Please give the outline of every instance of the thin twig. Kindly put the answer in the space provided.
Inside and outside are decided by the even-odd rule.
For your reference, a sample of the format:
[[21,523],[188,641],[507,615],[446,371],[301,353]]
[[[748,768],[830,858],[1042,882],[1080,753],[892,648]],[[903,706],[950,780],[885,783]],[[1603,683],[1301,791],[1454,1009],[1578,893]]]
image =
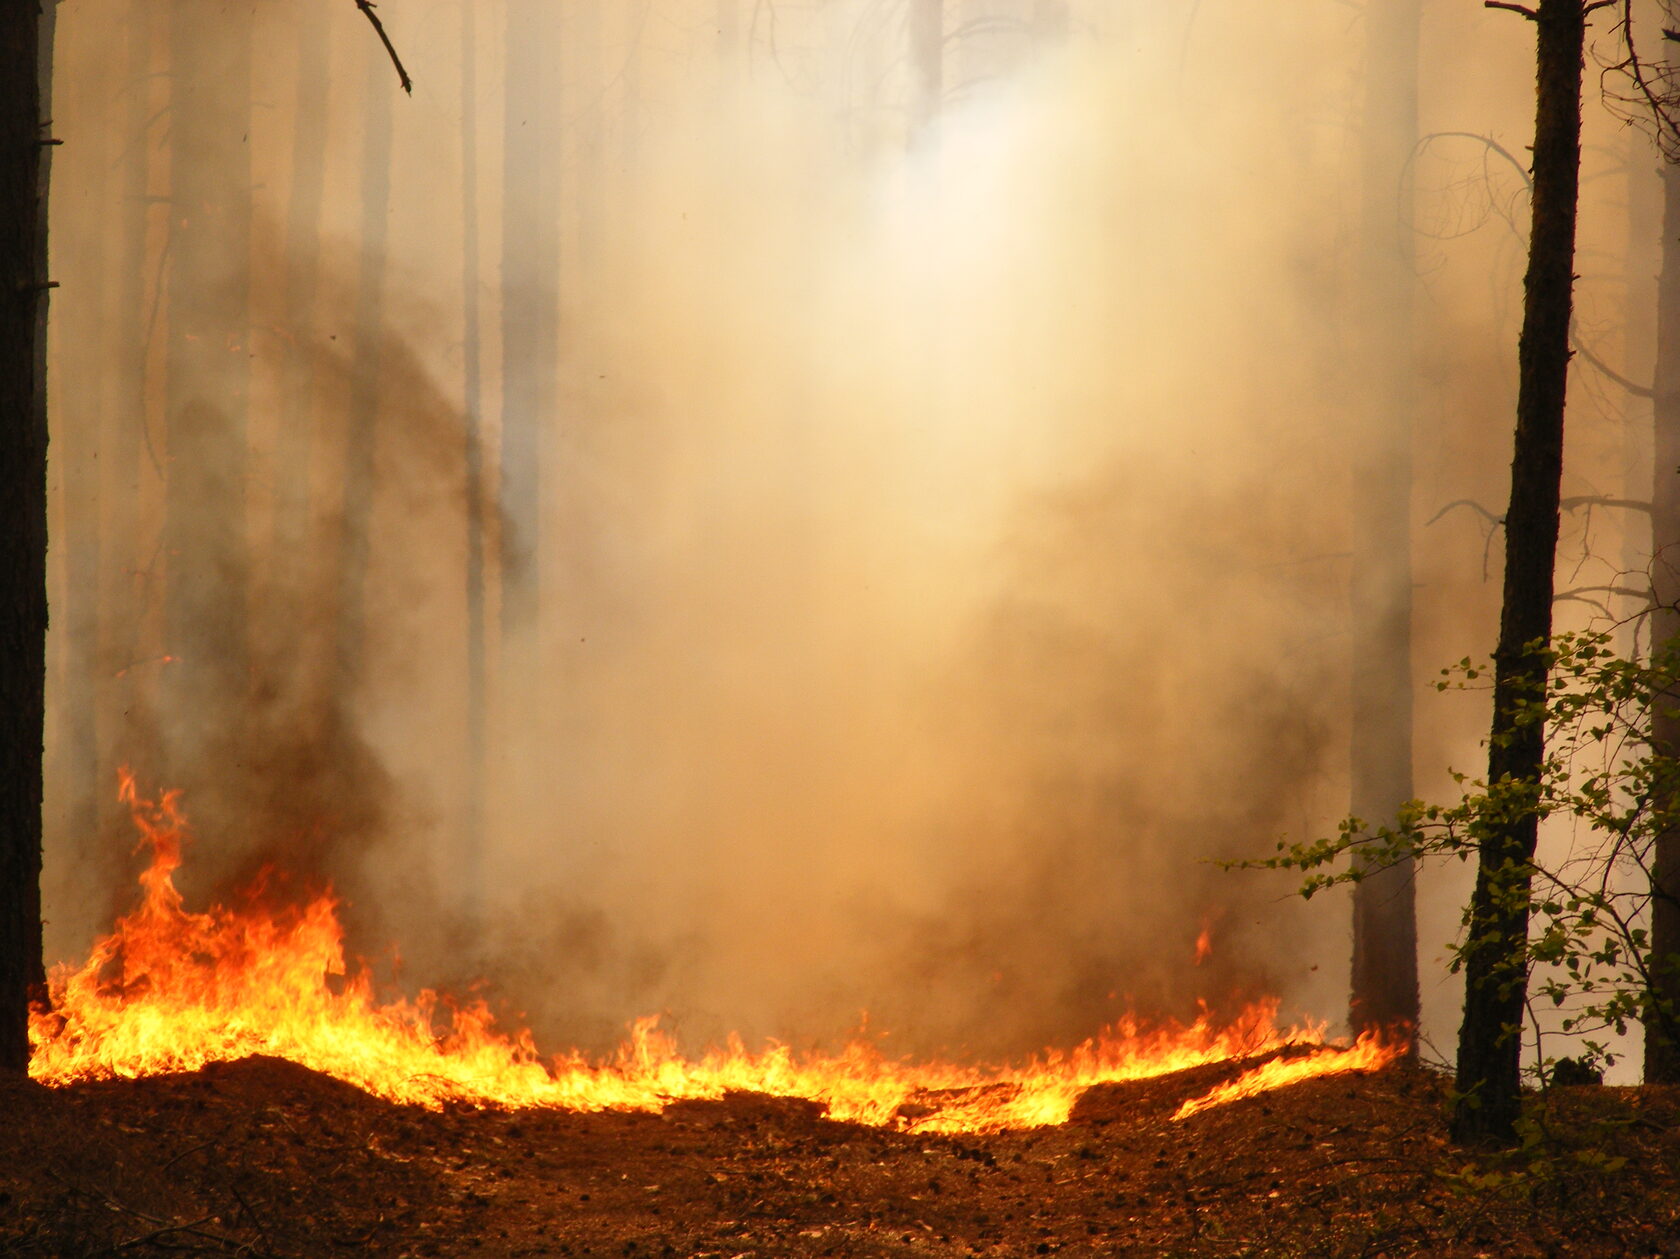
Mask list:
[[355,0],[357,6],[371,23],[389,56],[398,75],[400,84],[404,92],[412,96],[413,92],[413,83],[401,60],[399,55],[375,10],[376,6],[372,0]]

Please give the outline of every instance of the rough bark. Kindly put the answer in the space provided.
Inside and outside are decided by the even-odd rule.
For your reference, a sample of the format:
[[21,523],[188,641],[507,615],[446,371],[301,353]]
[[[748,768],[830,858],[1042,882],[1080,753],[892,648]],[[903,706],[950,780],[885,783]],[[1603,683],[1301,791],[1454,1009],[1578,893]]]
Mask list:
[[43,120],[50,117],[51,5],[44,15],[39,0],[5,0],[0,5],[0,483],[0,607],[0,844],[0,1072],[22,1073],[28,1066],[27,1004],[43,983],[40,900],[46,600],[46,490],[45,321],[47,304],[46,201],[49,156]]
[[[1373,407],[1358,436],[1353,471],[1355,503],[1352,573],[1352,650],[1351,813],[1369,823],[1385,824],[1412,795],[1411,548],[1410,535],[1411,439],[1415,400],[1412,326],[1415,256],[1405,174],[1417,136],[1417,66],[1420,18],[1418,0],[1373,0],[1366,10],[1368,53],[1364,142],[1364,237],[1361,377]],[[1354,887],[1350,1025],[1355,1031],[1417,1029],[1418,1013],[1414,864],[1410,860],[1366,872]]]
[[[1666,161],[1661,168],[1663,191],[1662,259],[1658,285],[1656,365],[1653,390],[1652,579],[1654,609],[1650,628],[1653,644],[1672,643],[1680,632],[1680,168]],[[1653,1010],[1645,1025],[1644,1077],[1650,1083],[1680,1083],[1680,1042],[1673,1030],[1680,1013],[1680,829],[1656,837],[1652,878],[1651,947],[1653,958]],[[1653,717],[1651,735],[1653,752],[1673,758],[1680,754],[1680,694],[1660,701]]]
[[[1533,162],[1532,218],[1519,359],[1519,386],[1510,501],[1505,520],[1505,565],[1500,633],[1495,655],[1494,710],[1487,782],[1532,795],[1537,792],[1545,748],[1544,722],[1523,717],[1523,706],[1543,702],[1549,672],[1546,649],[1550,637],[1562,462],[1579,174],[1583,44],[1587,4],[1580,0],[1541,0],[1537,9],[1537,107]],[[1527,976],[1526,949],[1537,819],[1533,809],[1515,809],[1514,816],[1495,821],[1479,844],[1477,876],[1464,947],[1466,998],[1459,1043],[1452,1135],[1461,1142],[1512,1141],[1520,1111],[1520,1049]]]

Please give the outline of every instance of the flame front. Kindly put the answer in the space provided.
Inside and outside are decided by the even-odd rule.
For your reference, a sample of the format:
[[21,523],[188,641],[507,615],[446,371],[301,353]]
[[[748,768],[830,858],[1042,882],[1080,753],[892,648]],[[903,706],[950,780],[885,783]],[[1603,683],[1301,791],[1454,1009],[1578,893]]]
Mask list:
[[279,1056],[401,1104],[657,1111],[674,1101],[746,1091],[817,1101],[832,1118],[921,1132],[982,1132],[1060,1124],[1086,1088],[1296,1047],[1303,1056],[1268,1063],[1180,1109],[1179,1118],[1221,1102],[1316,1075],[1381,1067],[1401,1051],[1369,1039],[1348,1050],[1323,1045],[1322,1028],[1278,1028],[1275,1001],[1257,1002],[1230,1023],[1216,1027],[1209,1018],[1150,1026],[1126,1019],[1071,1050],[1048,1051],[1017,1067],[978,1067],[890,1060],[861,1042],[833,1055],[795,1054],[783,1044],[752,1052],[735,1039],[696,1058],[685,1057],[652,1018],[636,1021],[625,1044],[608,1059],[591,1063],[576,1052],[544,1062],[527,1031],[500,1032],[483,1002],[448,1007],[429,991],[414,1000],[378,1001],[367,971],[346,968],[336,899],[322,893],[295,910],[271,911],[256,905],[188,913],[172,878],[181,863],[183,825],[175,793],[145,801],[125,774],[122,792],[152,853],[140,905],[95,946],[85,965],[56,970],[51,983],[52,1009],[31,1015],[32,1076],[47,1084],[186,1071],[255,1054]]

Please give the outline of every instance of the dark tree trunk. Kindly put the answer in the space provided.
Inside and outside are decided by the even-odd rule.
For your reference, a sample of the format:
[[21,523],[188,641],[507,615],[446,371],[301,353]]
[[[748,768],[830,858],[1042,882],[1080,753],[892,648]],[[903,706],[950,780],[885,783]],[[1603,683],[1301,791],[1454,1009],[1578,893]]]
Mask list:
[[[1352,591],[1351,813],[1371,824],[1387,824],[1412,795],[1411,569],[1410,505],[1415,366],[1411,349],[1415,260],[1406,171],[1417,136],[1418,0],[1373,0],[1366,8],[1368,60],[1364,141],[1364,254],[1361,376],[1373,404],[1366,445],[1355,455]],[[1413,862],[1368,871],[1354,887],[1350,1024],[1354,1031],[1416,1029],[1419,1011]]]
[[0,1],[0,478],[6,489],[0,496],[0,662],[0,1072],[21,1073],[29,1066],[28,1004],[43,988],[40,900],[46,600],[46,489],[45,322],[47,305],[46,199],[49,164],[43,121],[50,116],[52,5],[43,14],[40,0]]
[[[1663,191],[1662,259],[1658,287],[1657,340],[1653,394],[1652,583],[1654,608],[1651,627],[1652,644],[1673,643],[1680,632],[1680,168],[1666,161],[1661,168]],[[1653,962],[1653,1008],[1645,1023],[1644,1077],[1650,1083],[1680,1083],[1680,1040],[1675,1030],[1680,1014],[1680,831],[1667,831],[1656,839],[1652,880],[1651,947]],[[1652,719],[1652,751],[1671,758],[1680,756],[1680,695],[1663,697]]]
[[[1532,218],[1523,325],[1519,346],[1519,387],[1510,502],[1505,519],[1506,548],[1500,635],[1495,654],[1494,714],[1490,739],[1488,783],[1506,783],[1526,798],[1537,797],[1545,744],[1544,722],[1523,716],[1523,706],[1543,703],[1547,685],[1565,414],[1579,172],[1585,0],[1540,0],[1537,12],[1537,110],[1533,160]],[[1520,1056],[1527,976],[1526,945],[1537,819],[1532,809],[1516,809],[1514,820],[1495,824],[1479,845],[1477,878],[1464,947],[1466,996],[1459,1041],[1453,1135],[1458,1141],[1512,1141],[1521,1103]]]

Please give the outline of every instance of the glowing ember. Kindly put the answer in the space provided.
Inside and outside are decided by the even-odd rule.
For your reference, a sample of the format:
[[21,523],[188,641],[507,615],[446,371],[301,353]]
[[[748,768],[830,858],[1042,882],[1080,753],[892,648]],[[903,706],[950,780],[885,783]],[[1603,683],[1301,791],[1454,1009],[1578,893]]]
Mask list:
[[402,1104],[659,1110],[671,1102],[748,1091],[818,1101],[832,1118],[917,1131],[993,1131],[1062,1123],[1085,1088],[1296,1047],[1306,1056],[1271,1062],[1181,1109],[1180,1117],[1219,1102],[1318,1074],[1381,1067],[1400,1052],[1365,1040],[1348,1051],[1323,1046],[1320,1028],[1278,1029],[1275,1002],[1259,1002],[1225,1027],[1214,1027],[1205,1015],[1191,1024],[1146,1027],[1127,1019],[1070,1051],[1051,1051],[1013,1069],[888,1061],[868,1045],[853,1044],[837,1055],[797,1055],[779,1043],[752,1052],[736,1041],[691,1060],[649,1018],[635,1023],[628,1041],[606,1061],[590,1063],[576,1053],[544,1062],[527,1032],[501,1033],[482,1003],[444,1009],[430,991],[414,1001],[379,1002],[366,972],[346,969],[334,897],[321,894],[298,909],[277,912],[256,907],[187,912],[171,877],[181,863],[182,821],[173,792],[154,802],[140,798],[126,774],[122,790],[154,858],[141,879],[143,899],[78,969],[60,968],[51,982],[52,1011],[33,1014],[31,1075],[47,1084],[184,1071],[255,1054],[279,1056]]

